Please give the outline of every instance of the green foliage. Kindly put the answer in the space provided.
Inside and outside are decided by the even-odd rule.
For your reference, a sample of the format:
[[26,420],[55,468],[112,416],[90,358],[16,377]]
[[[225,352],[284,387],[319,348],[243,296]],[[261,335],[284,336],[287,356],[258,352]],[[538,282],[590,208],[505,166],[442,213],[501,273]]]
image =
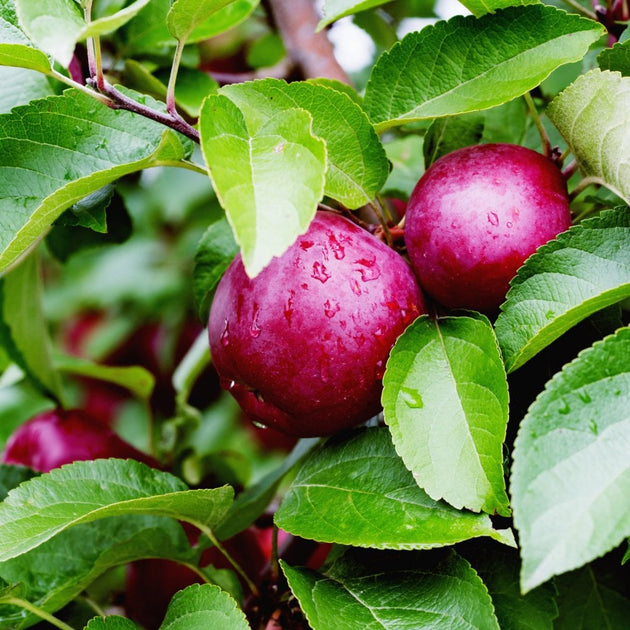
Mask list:
[[[312,28],[288,33],[275,9],[294,5],[257,0],[0,0],[0,415],[0,447],[34,414],[61,406],[84,408],[140,448],[150,447],[162,462],[160,471],[130,460],[77,461],[46,473],[0,463],[0,628],[57,627],[66,630],[137,630],[145,624],[110,605],[124,601],[126,564],[142,559],[167,559],[192,569],[201,582],[165,596],[171,602],[159,630],[242,629],[296,623],[318,630],[379,628],[626,629],[629,617],[630,373],[630,68],[628,31],[615,3],[595,14],[587,2],[567,2],[564,8],[526,0],[461,0],[469,14],[442,20],[440,4],[429,0],[325,0]],[[404,255],[404,219],[397,200],[407,201],[421,175],[440,157],[466,145],[511,142],[543,152],[565,170],[573,227],[538,249],[519,269],[498,314],[451,311],[427,300],[428,313],[410,324],[391,350],[383,377],[382,412],[365,425],[330,437],[295,440],[249,424],[214,372],[205,327],[216,287],[233,258],[240,253],[252,278],[306,231],[319,206],[347,215]],[[309,40],[335,31],[337,21],[348,16],[372,41],[372,59],[347,82],[308,74],[308,59],[331,60]],[[229,546],[247,531],[266,532],[261,573]],[[205,565],[209,548],[231,558],[228,569]],[[430,25],[408,33],[415,17],[430,18]],[[323,565],[312,556],[331,545],[333,550]],[[270,553],[272,524],[278,549]]]
[[434,319],[422,315],[399,338],[390,355],[384,380],[383,403],[385,420],[389,426],[396,450],[412,473],[417,484],[436,500],[444,499],[456,508],[508,515],[509,511],[502,464],[502,447],[505,437],[508,415],[508,386],[497,342],[488,319],[469,315]]

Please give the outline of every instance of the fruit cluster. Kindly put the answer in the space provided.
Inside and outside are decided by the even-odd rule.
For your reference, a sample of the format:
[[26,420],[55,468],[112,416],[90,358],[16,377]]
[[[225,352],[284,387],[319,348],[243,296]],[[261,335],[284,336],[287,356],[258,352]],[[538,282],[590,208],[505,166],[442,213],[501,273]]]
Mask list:
[[366,421],[380,410],[381,379],[390,350],[400,334],[418,316],[427,313],[427,294],[437,308],[469,308],[492,315],[497,312],[520,265],[540,246],[570,226],[571,219],[565,179],[553,161],[532,150],[511,144],[486,144],[463,148],[441,157],[425,172],[413,191],[405,212],[404,240],[411,266],[404,257],[350,220],[327,210],[319,211],[310,226],[282,257],[273,260],[256,278],[249,278],[238,256],[220,281],[211,310],[208,328],[212,357],[224,388],[232,394],[252,421],[297,436],[325,436]]

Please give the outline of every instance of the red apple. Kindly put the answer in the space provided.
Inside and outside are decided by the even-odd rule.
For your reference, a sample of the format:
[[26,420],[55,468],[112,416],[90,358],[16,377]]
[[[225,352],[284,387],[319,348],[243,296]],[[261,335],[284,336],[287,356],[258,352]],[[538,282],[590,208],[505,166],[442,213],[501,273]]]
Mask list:
[[405,242],[411,262],[423,289],[439,303],[449,308],[469,308],[488,313],[494,313],[504,300],[511,280],[525,260],[540,246],[571,226],[571,217],[565,180],[557,166],[543,155],[528,148],[509,144],[484,144],[459,149],[440,158],[421,177],[412,194],[406,211]]
[[346,218],[329,211],[319,211],[307,231],[279,258],[275,259],[252,280],[246,273],[240,255],[232,262],[217,287],[209,318],[209,337],[212,357],[223,386],[233,395],[250,419],[293,436],[323,436],[362,423],[380,411],[380,398],[385,364],[393,344],[406,327],[425,310],[424,299],[407,261],[391,248]]
[[7,441],[2,456],[2,463],[24,465],[40,472],[47,472],[53,469],[75,461],[114,457],[119,458],[131,458],[156,468],[160,467],[159,462],[147,454],[137,449],[121,438],[109,428],[83,411],[77,409],[65,410],[57,409],[39,414],[17,428]]

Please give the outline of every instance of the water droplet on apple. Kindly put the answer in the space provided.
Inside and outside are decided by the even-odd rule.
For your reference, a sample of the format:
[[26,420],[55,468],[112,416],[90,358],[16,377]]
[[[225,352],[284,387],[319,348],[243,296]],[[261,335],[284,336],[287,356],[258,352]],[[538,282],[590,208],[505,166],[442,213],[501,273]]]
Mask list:
[[345,250],[342,244],[339,242],[334,234],[330,233],[329,238],[330,246],[333,252],[334,257],[338,260],[342,260],[345,255]]
[[324,312],[326,317],[330,318],[334,317],[336,313],[340,311],[340,307],[339,303],[335,302],[331,303],[330,299],[325,301],[324,306]]
[[229,345],[229,323],[227,319],[225,321],[224,328],[220,336],[220,341],[223,346],[226,347]]
[[376,363],[375,368],[375,376],[377,380],[381,380],[383,378],[385,370],[384,366],[384,362],[381,360]]
[[424,403],[421,395],[419,391],[415,389],[406,387],[402,387],[400,391],[401,397],[403,401],[408,407],[416,409],[424,407]]
[[258,309],[257,305],[254,305],[254,312],[250,329],[250,335],[254,338],[258,338],[261,332],[261,329],[258,322],[259,309]]
[[293,299],[295,295],[295,290],[290,290],[288,299],[284,307],[284,316],[290,327],[292,317],[294,310],[293,303]]
[[361,266],[358,268],[361,278],[362,282],[367,282],[375,280],[379,278],[381,274],[381,272],[375,258],[370,259],[360,259],[355,262]]
[[313,270],[311,276],[321,282],[324,283],[332,276],[323,263],[316,261],[313,265]]
[[489,212],[487,215],[488,222],[492,225],[494,226],[498,226],[499,222],[499,220],[498,215],[494,212]]
[[353,278],[350,280],[350,284],[352,292],[357,295],[361,295],[362,293],[361,289],[356,279]]

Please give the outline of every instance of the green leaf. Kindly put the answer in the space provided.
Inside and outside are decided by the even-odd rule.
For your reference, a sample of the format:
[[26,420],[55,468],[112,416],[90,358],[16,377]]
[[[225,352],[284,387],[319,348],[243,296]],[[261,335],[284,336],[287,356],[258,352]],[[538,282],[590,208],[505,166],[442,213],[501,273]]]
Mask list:
[[479,143],[483,135],[485,116],[480,112],[471,112],[473,113],[435,119],[426,132],[424,143],[424,157],[426,168],[430,167],[439,158],[457,149]]
[[233,0],[219,11],[214,14],[210,20],[207,20],[197,26],[187,40],[190,42],[199,42],[209,39],[233,28],[249,17],[260,3],[260,0]]
[[552,582],[544,584],[524,595],[520,593],[519,572],[520,560],[518,550],[504,546],[498,547],[494,545],[490,548],[480,542],[474,550],[465,549],[461,552],[477,572],[488,589],[494,605],[496,615],[502,630],[555,630],[554,620],[558,618],[558,608],[556,604],[556,590]]
[[42,391],[58,400],[62,400],[62,386],[60,377],[53,365],[51,357],[51,344],[42,303],[42,286],[38,256],[33,253],[22,261],[17,267],[0,279],[0,344],[12,359]]
[[619,73],[594,69],[578,78],[551,102],[546,113],[568,144],[584,175],[602,184],[630,203],[630,159],[626,148],[630,139],[630,77],[624,77]]
[[181,42],[185,42],[195,27],[205,21],[213,19],[216,14],[235,0],[175,0],[170,9],[167,16],[167,26],[170,32],[175,38]]
[[153,391],[155,380],[154,375],[145,368],[140,366],[112,366],[100,364],[86,359],[65,354],[57,353],[54,357],[54,366],[62,372],[76,376],[91,378],[117,385],[126,389],[141,400],[148,401]]
[[194,584],[176,593],[171,601],[160,630],[221,630],[249,630],[250,628],[243,611],[238,606],[236,601],[227,593],[217,586],[209,584]]
[[[0,114],[8,113],[12,109],[17,106],[26,104],[32,100],[51,96],[54,92],[50,82],[46,76],[36,71],[22,68],[1,66],[0,69],[0,84],[4,85],[0,96]],[[0,44],[0,52],[2,49],[2,44]]]
[[0,273],[4,271],[40,239],[64,210],[87,195],[127,174],[161,164],[171,164],[184,158],[185,150],[179,135],[160,124],[124,110],[113,110],[77,91],[69,90],[62,95],[36,101],[0,116],[0,132],[4,138],[0,152],[0,214],[3,218],[3,229],[0,233]]
[[321,9],[322,17],[317,27],[317,31],[319,31],[329,24],[343,17],[365,10],[385,4],[390,0],[325,0]]
[[[77,597],[98,577],[113,567],[144,558],[162,558],[191,563],[196,559],[181,524],[173,519],[153,516],[124,514],[125,515],[82,524],[64,531],[45,543],[25,554],[0,563],[0,578],[9,583],[23,583],[25,590],[23,597],[46,612],[54,613]],[[5,627],[14,623],[18,627],[28,627],[35,618],[22,609],[0,606],[0,626]]]
[[485,316],[442,316],[436,320],[423,315],[410,325],[397,341],[390,354],[383,382],[383,404],[385,421],[389,425],[395,447],[419,486],[436,500],[444,499],[454,507],[510,515],[502,466],[504,442],[508,416],[508,389],[506,376],[496,339],[490,323]]
[[620,72],[624,76],[630,76],[630,42],[627,41],[623,43],[616,43],[610,48],[606,48],[597,56],[597,61],[601,70],[608,70]]
[[513,6],[517,6],[535,4],[539,2],[539,0],[459,0],[461,4],[467,8],[472,14],[478,17],[488,13],[494,13],[498,10]]
[[106,617],[95,617],[85,626],[84,630],[138,630],[138,626],[128,618],[116,615],[110,615]]
[[630,213],[627,208],[606,211],[571,228],[537,250],[518,271],[495,323],[495,327],[508,373],[515,370],[577,323],[595,312],[630,296]]
[[530,408],[520,427],[514,448],[511,484],[515,524],[519,532],[522,562],[521,589],[526,592],[552,577],[583,565],[620,544],[630,533],[630,507],[624,497],[630,496],[630,461],[627,456],[630,436],[630,328],[624,328],[584,351],[551,380]]
[[223,95],[211,95],[205,100],[200,117],[201,146],[218,197],[226,213],[240,248],[247,273],[252,277],[262,270],[274,256],[279,256],[308,228],[323,194],[326,165],[326,148],[324,142],[311,132],[312,119],[309,113],[300,109],[284,110],[253,130],[245,115],[233,102]]
[[[117,13],[94,20],[87,24],[75,0],[46,0],[42,2],[32,2],[32,0],[14,0],[20,25],[38,49],[49,55],[65,68],[69,66],[77,42],[90,37],[107,34],[119,28],[131,19],[152,0],[137,0]],[[46,71],[50,71],[50,62]]]
[[392,165],[390,174],[381,192],[385,194],[400,196],[404,199],[408,199],[424,171],[423,145],[424,137],[415,135],[410,135],[405,137],[395,139],[384,145],[387,156]]
[[45,2],[32,2],[32,0],[15,0],[15,6],[20,26],[37,48],[54,58],[58,63],[67,68],[71,60],[78,37],[85,24],[78,5],[74,0],[45,0]]
[[110,516],[130,514],[149,514],[170,517],[213,528],[221,519],[231,504],[233,493],[232,487],[198,490],[191,490],[177,477],[154,469],[133,460],[106,459],[76,462],[51,471],[27,482],[12,491],[0,506],[0,524],[3,534],[0,544],[0,562],[20,555],[33,549],[72,526]]
[[79,34],[77,41],[81,41],[90,37],[105,35],[111,33],[124,25],[137,15],[143,8],[149,4],[152,0],[136,0],[115,13],[92,20]]
[[308,569],[291,567],[281,559],[281,567],[311,626],[320,630],[363,630],[367,628],[397,629],[402,628],[444,628],[450,630],[490,630],[499,628],[487,590],[468,562],[452,551],[411,552],[368,552],[350,549],[328,566],[324,575]]
[[260,126],[277,116],[296,108],[307,110],[312,115],[312,133],[326,142],[328,167],[324,193],[339,201],[347,207],[353,209],[369,203],[381,188],[389,173],[389,167],[383,146],[362,109],[343,92],[317,83],[296,82],[288,83],[274,78],[222,87],[221,92],[233,101],[244,114],[250,133],[257,131]]
[[0,464],[0,501],[3,501],[6,497],[9,491],[16,487],[21,483],[39,474],[28,467],[17,465]]
[[604,580],[594,566],[590,565],[563,575],[555,579],[558,592],[558,603],[560,611],[560,615],[554,626],[554,630],[586,630],[598,628],[614,630],[624,628],[630,618],[630,600],[620,592],[624,585],[623,581],[625,576],[621,575],[621,581],[611,585]]
[[424,119],[482,110],[509,101],[539,85],[556,67],[583,58],[591,44],[603,34],[602,25],[549,6],[535,4],[504,9],[494,14],[480,17],[458,16],[410,34],[381,56],[374,67],[365,92],[365,108],[379,132],[393,126]]
[[389,432],[386,428],[359,431],[346,436],[331,439],[310,455],[298,471],[275,515],[275,523],[281,528],[303,538],[366,547],[389,549],[416,549],[447,545],[479,536],[488,536],[505,541],[504,534],[493,529],[488,515],[456,510],[446,503],[433,500],[419,487],[394,450]]
[[193,290],[195,301],[198,307],[200,321],[207,322],[213,294],[218,283],[231,261],[239,251],[228,221],[224,218],[211,224],[204,234],[197,247],[193,272]]

